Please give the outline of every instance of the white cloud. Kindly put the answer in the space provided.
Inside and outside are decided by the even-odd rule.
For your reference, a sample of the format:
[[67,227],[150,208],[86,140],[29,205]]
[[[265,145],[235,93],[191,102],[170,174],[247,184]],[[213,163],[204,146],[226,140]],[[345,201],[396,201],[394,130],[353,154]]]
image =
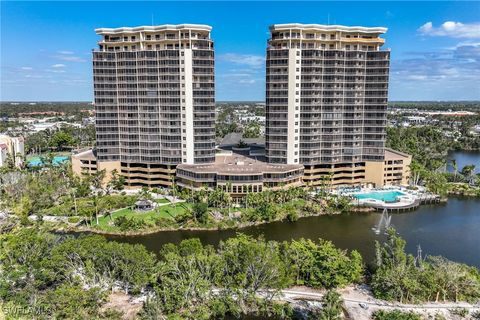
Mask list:
[[25,66],[20,68],[22,69],[20,70],[31,70],[34,68]]
[[262,67],[265,61],[265,60],[264,56],[259,55],[245,54],[227,53],[222,55],[221,56],[220,54],[219,59],[230,62],[238,64],[248,65],[248,66],[256,68]]
[[456,38],[480,38],[480,22],[470,23],[463,24],[465,23],[450,21],[445,21],[442,25],[438,27],[434,27],[432,22],[428,22],[418,28],[418,32],[424,35],[433,36],[444,36]]
[[443,85],[455,83],[468,83],[472,84],[480,82],[480,43],[467,43],[463,42],[458,44],[454,47],[436,52],[432,51],[422,52],[413,52],[407,53],[411,58],[396,60],[392,60],[391,71],[391,78],[393,82],[402,83],[406,83],[423,82],[432,85]]
[[72,55],[57,55],[53,57],[55,58],[63,61],[74,62],[85,62],[86,60],[80,57]]
[[55,68],[63,68],[67,66],[63,64],[62,64],[55,64],[50,67]]
[[253,79],[243,79],[238,81],[240,82],[238,83],[245,84],[254,84],[256,81]]
[[24,78],[27,78],[40,79],[44,77],[41,75],[36,75],[28,74],[24,76],[26,77]]
[[57,68],[53,69],[45,69],[45,71],[53,73],[65,73],[66,71],[64,69],[60,68]]
[[428,76],[424,75],[411,75],[407,77],[410,80],[415,80],[419,81],[428,80]]
[[86,59],[80,56],[76,55],[75,55],[73,51],[68,51],[62,50],[64,51],[57,51],[57,54],[52,57],[63,61],[74,62],[86,62]]

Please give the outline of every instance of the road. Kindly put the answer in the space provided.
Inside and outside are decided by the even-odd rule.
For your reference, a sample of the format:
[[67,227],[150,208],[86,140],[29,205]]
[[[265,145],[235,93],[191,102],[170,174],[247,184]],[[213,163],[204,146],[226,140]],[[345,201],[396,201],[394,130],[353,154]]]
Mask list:
[[[411,311],[419,313],[425,316],[434,316],[440,313],[448,319],[456,319],[450,314],[449,310],[457,308],[464,308],[472,311],[480,311],[480,304],[474,305],[465,302],[453,303],[438,303],[412,304],[391,303],[384,301],[375,299],[367,287],[355,287],[351,286],[344,289],[339,290],[347,310],[353,319],[360,320],[364,320],[371,319],[371,314],[377,310],[387,310],[400,309],[404,311]],[[320,291],[316,291],[309,288],[300,287],[282,290],[279,299],[292,303],[300,301],[320,301],[324,293]]]

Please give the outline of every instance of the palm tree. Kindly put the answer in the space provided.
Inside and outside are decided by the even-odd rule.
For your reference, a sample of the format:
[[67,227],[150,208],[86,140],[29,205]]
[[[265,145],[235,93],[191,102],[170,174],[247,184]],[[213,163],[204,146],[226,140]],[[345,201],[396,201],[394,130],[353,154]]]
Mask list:
[[454,171],[454,182],[458,181],[457,180],[458,169],[458,165],[456,159],[451,159],[450,162],[452,167]]
[[469,182],[471,184],[473,180],[474,175],[476,168],[476,166],[472,164],[470,165],[468,165],[464,166],[461,172]]
[[173,198],[173,203],[174,213],[176,216],[176,197],[175,188],[176,190],[175,181],[175,177],[173,174],[171,177],[172,192]]

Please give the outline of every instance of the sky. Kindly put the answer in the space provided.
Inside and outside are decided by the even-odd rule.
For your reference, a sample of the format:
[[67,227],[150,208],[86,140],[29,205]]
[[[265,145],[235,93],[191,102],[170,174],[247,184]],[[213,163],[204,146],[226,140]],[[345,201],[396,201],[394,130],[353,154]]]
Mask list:
[[378,26],[387,27],[385,48],[391,48],[391,60],[389,100],[396,101],[480,100],[480,2],[415,2],[411,1],[399,2],[311,2],[274,2],[219,2],[137,2],[122,1],[90,2],[59,1],[49,2],[0,1],[1,10],[0,67],[0,101],[93,101],[91,50],[96,48],[99,36],[94,33],[94,28],[187,23],[207,24],[213,26],[212,37],[215,43],[216,67],[216,101],[262,101],[265,96],[265,56],[269,25],[277,23],[302,23],[335,24],[351,26]]

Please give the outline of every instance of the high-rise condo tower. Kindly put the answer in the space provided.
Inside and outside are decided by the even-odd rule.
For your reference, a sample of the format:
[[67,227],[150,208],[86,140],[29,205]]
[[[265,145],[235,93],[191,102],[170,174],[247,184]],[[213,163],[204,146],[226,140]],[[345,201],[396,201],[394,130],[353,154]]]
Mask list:
[[99,48],[93,52],[94,98],[95,105],[97,138],[96,157],[99,170],[105,169],[109,172],[115,169],[125,177],[127,186],[148,185],[146,186],[169,185],[177,164],[202,164],[215,162],[215,106],[214,83],[214,53],[213,42],[210,37],[211,26],[202,25],[182,24],[183,25],[168,25],[95,29],[96,33],[102,37],[98,44]]
[[334,185],[358,183],[368,181],[368,173],[365,169],[369,162],[383,162],[385,155],[385,135],[390,51],[381,49],[385,41],[379,36],[386,32],[386,28],[349,27],[333,25],[301,24],[277,24],[270,27],[271,37],[268,41],[266,69],[266,156],[269,163],[303,164],[305,168],[304,182],[313,185],[319,184],[327,175]]

